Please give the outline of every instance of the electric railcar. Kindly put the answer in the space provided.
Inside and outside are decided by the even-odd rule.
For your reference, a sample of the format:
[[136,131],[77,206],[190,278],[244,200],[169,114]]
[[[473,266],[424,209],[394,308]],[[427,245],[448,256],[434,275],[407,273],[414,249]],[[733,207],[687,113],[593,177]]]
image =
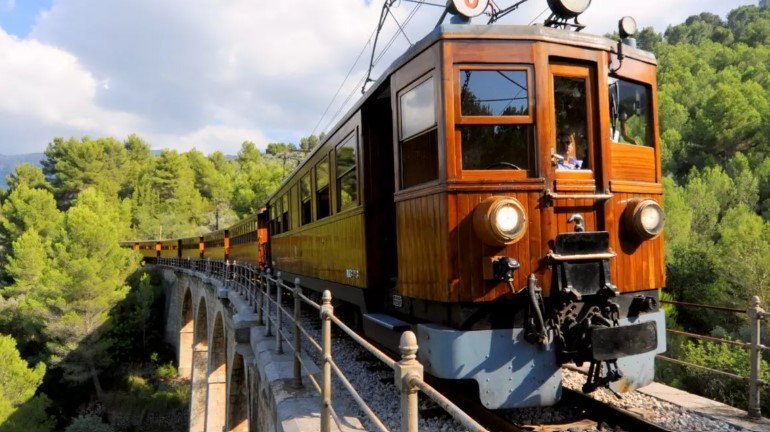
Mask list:
[[[395,351],[399,333],[410,328],[418,335],[418,357],[427,372],[438,378],[476,382],[481,403],[492,409],[555,404],[561,395],[561,365],[568,362],[590,365],[585,392],[605,385],[623,393],[653,381],[655,355],[665,350],[665,315],[658,305],[658,291],[665,283],[662,230],[664,222],[657,106],[656,61],[652,54],[597,36],[541,26],[442,24],[399,58],[271,196],[258,228],[251,221],[246,240],[227,240],[229,256],[240,261],[264,262],[289,280],[298,275],[309,290],[330,289],[337,300],[354,309],[366,336]],[[244,235],[241,228],[231,227],[228,235]],[[146,254],[153,251],[140,242],[140,250]]]

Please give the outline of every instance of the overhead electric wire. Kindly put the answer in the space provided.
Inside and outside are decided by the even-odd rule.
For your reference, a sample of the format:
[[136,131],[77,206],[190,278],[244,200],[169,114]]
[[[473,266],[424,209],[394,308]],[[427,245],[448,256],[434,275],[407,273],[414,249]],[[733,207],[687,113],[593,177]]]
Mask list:
[[325,109],[322,115],[319,119],[310,135],[314,135],[318,127],[321,123],[344,86],[345,82],[347,81],[364,52],[371,42],[374,35],[374,31],[365,44],[354,62],[340,85],[336,91],[333,97]]
[[[327,131],[334,123],[337,118],[342,112],[350,100],[355,94],[360,86],[363,84],[367,77],[365,75],[352,89],[351,91],[327,124],[324,130]],[[404,30],[409,23],[414,17],[421,6],[428,3],[420,1],[406,0],[413,3],[418,3],[410,12],[402,24],[399,24],[399,30],[404,33],[405,37],[412,47],[413,44],[407,36]],[[399,31],[396,31],[385,46],[372,62],[372,68],[377,65],[391,47],[399,35]],[[370,37],[367,45],[369,44],[374,36],[374,32]],[[362,54],[358,54],[360,59]],[[341,86],[338,92],[341,91]]]
[[531,25],[538,19],[546,12],[550,9],[549,8],[548,5],[543,11],[530,21],[528,25]]
[[[426,5],[438,7],[447,7],[444,5],[423,0],[400,0],[416,4],[404,20],[403,24],[398,21],[395,16],[388,7],[386,12],[391,15],[399,29],[394,33],[379,54],[372,58],[369,70],[369,72],[379,63],[395,42],[400,34],[403,34],[410,46],[414,45],[409,38],[405,29],[422,5]],[[315,134],[323,120],[342,90],[366,49],[371,43],[379,29],[375,28],[340,85],[315,126],[311,135]],[[331,127],[336,119],[344,109],[359,87],[364,85],[368,77],[365,76],[355,85],[335,113],[331,118],[324,129],[325,132]],[[503,14],[496,17],[498,19],[516,9],[516,8],[528,0],[519,0],[514,4],[503,10]],[[529,26],[550,9],[547,7],[529,22]]]

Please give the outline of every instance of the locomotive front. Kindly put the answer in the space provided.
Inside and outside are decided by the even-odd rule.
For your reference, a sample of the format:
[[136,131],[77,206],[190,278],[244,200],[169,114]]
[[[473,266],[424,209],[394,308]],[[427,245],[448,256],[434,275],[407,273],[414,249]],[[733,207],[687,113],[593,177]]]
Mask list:
[[395,314],[418,322],[419,356],[427,371],[440,378],[475,380],[481,400],[489,409],[555,404],[561,394],[561,365],[570,362],[590,368],[584,391],[606,386],[623,393],[653,381],[655,354],[665,351],[665,319],[658,303],[658,289],[665,285],[662,231],[664,224],[657,109],[656,62],[652,54],[600,37],[548,27],[443,25],[434,32],[435,44],[393,75],[394,156],[397,176],[395,198],[398,245],[398,279],[392,301]]

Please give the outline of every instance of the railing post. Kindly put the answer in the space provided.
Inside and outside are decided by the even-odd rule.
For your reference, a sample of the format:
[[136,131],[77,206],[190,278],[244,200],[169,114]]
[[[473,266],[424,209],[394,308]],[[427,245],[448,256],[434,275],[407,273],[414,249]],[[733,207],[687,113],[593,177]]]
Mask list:
[[283,354],[282,323],[282,308],[281,304],[282,290],[282,285],[281,272],[277,272],[276,295],[276,329],[275,333],[276,351],[277,354]]
[[331,405],[332,401],[331,388],[331,363],[332,359],[331,342],[331,327],[332,323],[331,318],[333,315],[333,307],[331,303],[332,296],[329,290],[325,290],[322,295],[322,306],[320,312],[320,317],[322,321],[322,350],[323,364],[322,387],[321,416],[321,432],[330,432],[331,428]]
[[401,359],[398,363],[395,370],[395,384],[400,393],[401,403],[401,432],[418,432],[418,398],[419,388],[413,384],[413,380],[417,379],[422,380],[423,376],[423,367],[416,359],[416,355],[418,348],[416,335],[411,331],[405,331],[402,335],[400,341],[399,349],[401,353]]
[[760,397],[760,387],[759,382],[760,376],[761,348],[761,323],[765,316],[765,312],[761,307],[760,299],[757,295],[752,298],[752,307],[748,309],[747,313],[751,320],[750,324],[751,332],[751,365],[749,385],[749,397],[748,416],[752,418],[761,418]]
[[293,369],[294,387],[299,388],[303,387],[301,375],[301,364],[300,360],[301,352],[301,335],[300,330],[301,308],[301,302],[300,297],[301,291],[300,278],[297,276],[294,280],[294,290],[293,294],[294,306],[294,319],[293,342],[294,360]]
[[272,283],[270,279],[269,274],[266,280],[266,291],[263,297],[264,302],[265,306],[265,313],[266,331],[265,336],[269,337],[272,336],[270,314],[271,307],[270,303],[271,291],[271,285]]
[[[264,325],[264,318],[263,314],[264,310],[264,291],[260,286],[259,293],[259,297],[257,300],[257,307],[258,319],[259,325]],[[264,275],[262,275],[262,280],[266,288],[266,283],[267,279],[271,273],[271,269],[267,269]]]

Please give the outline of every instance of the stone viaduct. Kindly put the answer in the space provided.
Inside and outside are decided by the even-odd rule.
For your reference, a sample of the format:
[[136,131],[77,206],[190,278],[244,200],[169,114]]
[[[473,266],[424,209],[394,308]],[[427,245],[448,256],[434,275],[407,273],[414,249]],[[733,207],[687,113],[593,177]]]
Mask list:
[[[282,355],[274,352],[274,337],[265,336],[264,326],[259,325],[253,306],[235,290],[230,289],[219,279],[189,270],[157,267],[161,274],[166,294],[166,340],[176,348],[179,374],[191,380],[189,431],[193,432],[250,431],[296,431],[309,432],[321,429],[319,423],[320,402],[317,394],[309,384],[297,390],[292,382],[293,350],[287,345]],[[313,365],[312,359],[303,358],[303,364]],[[319,370],[310,370],[315,376]]]

